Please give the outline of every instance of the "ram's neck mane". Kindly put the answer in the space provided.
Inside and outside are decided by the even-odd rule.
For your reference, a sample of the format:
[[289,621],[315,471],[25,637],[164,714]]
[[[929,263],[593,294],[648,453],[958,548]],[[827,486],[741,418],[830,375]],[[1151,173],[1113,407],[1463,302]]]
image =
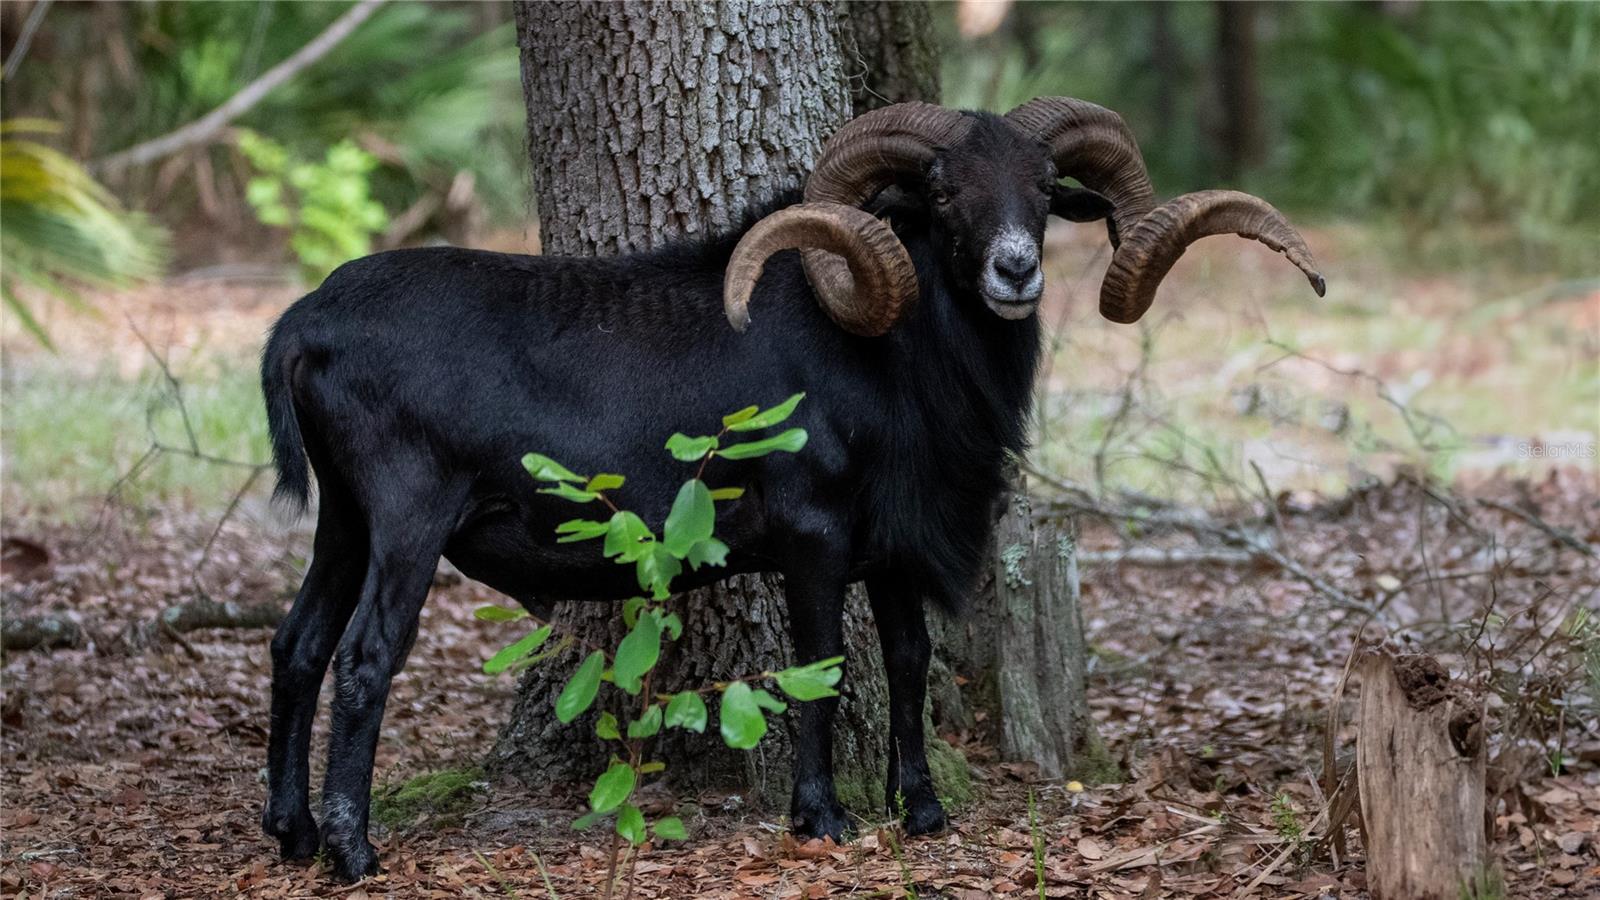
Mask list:
[[989,313],[979,298],[955,295],[928,240],[914,232],[901,234],[915,262],[923,289],[918,308],[889,337],[895,382],[888,394],[887,451],[871,484],[870,531],[875,550],[884,555],[930,599],[951,610],[960,609],[984,565],[995,502],[1006,488],[1006,458],[1026,450],[1034,380],[1040,356],[1040,327],[1036,316],[1009,322]]

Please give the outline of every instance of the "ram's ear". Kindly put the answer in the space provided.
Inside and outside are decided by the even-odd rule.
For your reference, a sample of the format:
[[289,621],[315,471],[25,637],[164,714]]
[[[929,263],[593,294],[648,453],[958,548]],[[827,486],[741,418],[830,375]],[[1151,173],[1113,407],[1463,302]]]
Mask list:
[[1107,198],[1092,190],[1058,185],[1053,189],[1050,204],[1050,214],[1074,222],[1089,222],[1105,220],[1111,244],[1115,247],[1120,243],[1114,220],[1111,216],[1115,205]]
[[899,220],[906,220],[926,215],[927,205],[921,194],[909,186],[897,183],[886,187],[864,205],[865,210],[880,218],[893,218]]
[[1074,222],[1090,222],[1108,218],[1115,207],[1110,200],[1095,191],[1058,185],[1053,190],[1050,205],[1050,214]]

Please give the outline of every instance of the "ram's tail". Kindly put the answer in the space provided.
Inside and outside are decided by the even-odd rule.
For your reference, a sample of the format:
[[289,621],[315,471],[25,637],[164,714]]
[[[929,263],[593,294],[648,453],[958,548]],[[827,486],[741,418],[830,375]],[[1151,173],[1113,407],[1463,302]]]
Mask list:
[[310,472],[293,398],[292,375],[299,356],[295,342],[284,333],[280,323],[274,328],[263,352],[261,377],[273,456],[278,474],[273,500],[282,502],[298,513],[303,513],[308,505],[310,489]]

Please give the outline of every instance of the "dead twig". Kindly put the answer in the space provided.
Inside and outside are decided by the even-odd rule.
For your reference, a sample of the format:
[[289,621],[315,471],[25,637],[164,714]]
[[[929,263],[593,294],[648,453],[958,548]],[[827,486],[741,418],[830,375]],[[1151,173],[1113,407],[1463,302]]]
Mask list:
[[1476,503],[1503,512],[1521,520],[1541,531],[1563,545],[1591,558],[1596,558],[1597,554],[1595,550],[1568,531],[1549,524],[1533,512],[1525,510],[1508,503],[1490,498],[1477,498]]

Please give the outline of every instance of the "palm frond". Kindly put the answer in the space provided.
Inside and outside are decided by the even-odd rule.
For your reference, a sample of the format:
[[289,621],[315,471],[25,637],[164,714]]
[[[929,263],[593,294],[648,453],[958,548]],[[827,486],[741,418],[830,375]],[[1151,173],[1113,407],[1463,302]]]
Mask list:
[[49,134],[57,130],[54,123],[33,119],[15,119],[0,122],[0,294],[26,330],[47,347],[51,344],[41,324],[18,292],[23,287],[64,301],[78,310],[92,311],[72,285],[76,284],[115,287],[160,275],[165,261],[165,235],[144,217],[125,209],[76,162],[53,148],[23,135]]

